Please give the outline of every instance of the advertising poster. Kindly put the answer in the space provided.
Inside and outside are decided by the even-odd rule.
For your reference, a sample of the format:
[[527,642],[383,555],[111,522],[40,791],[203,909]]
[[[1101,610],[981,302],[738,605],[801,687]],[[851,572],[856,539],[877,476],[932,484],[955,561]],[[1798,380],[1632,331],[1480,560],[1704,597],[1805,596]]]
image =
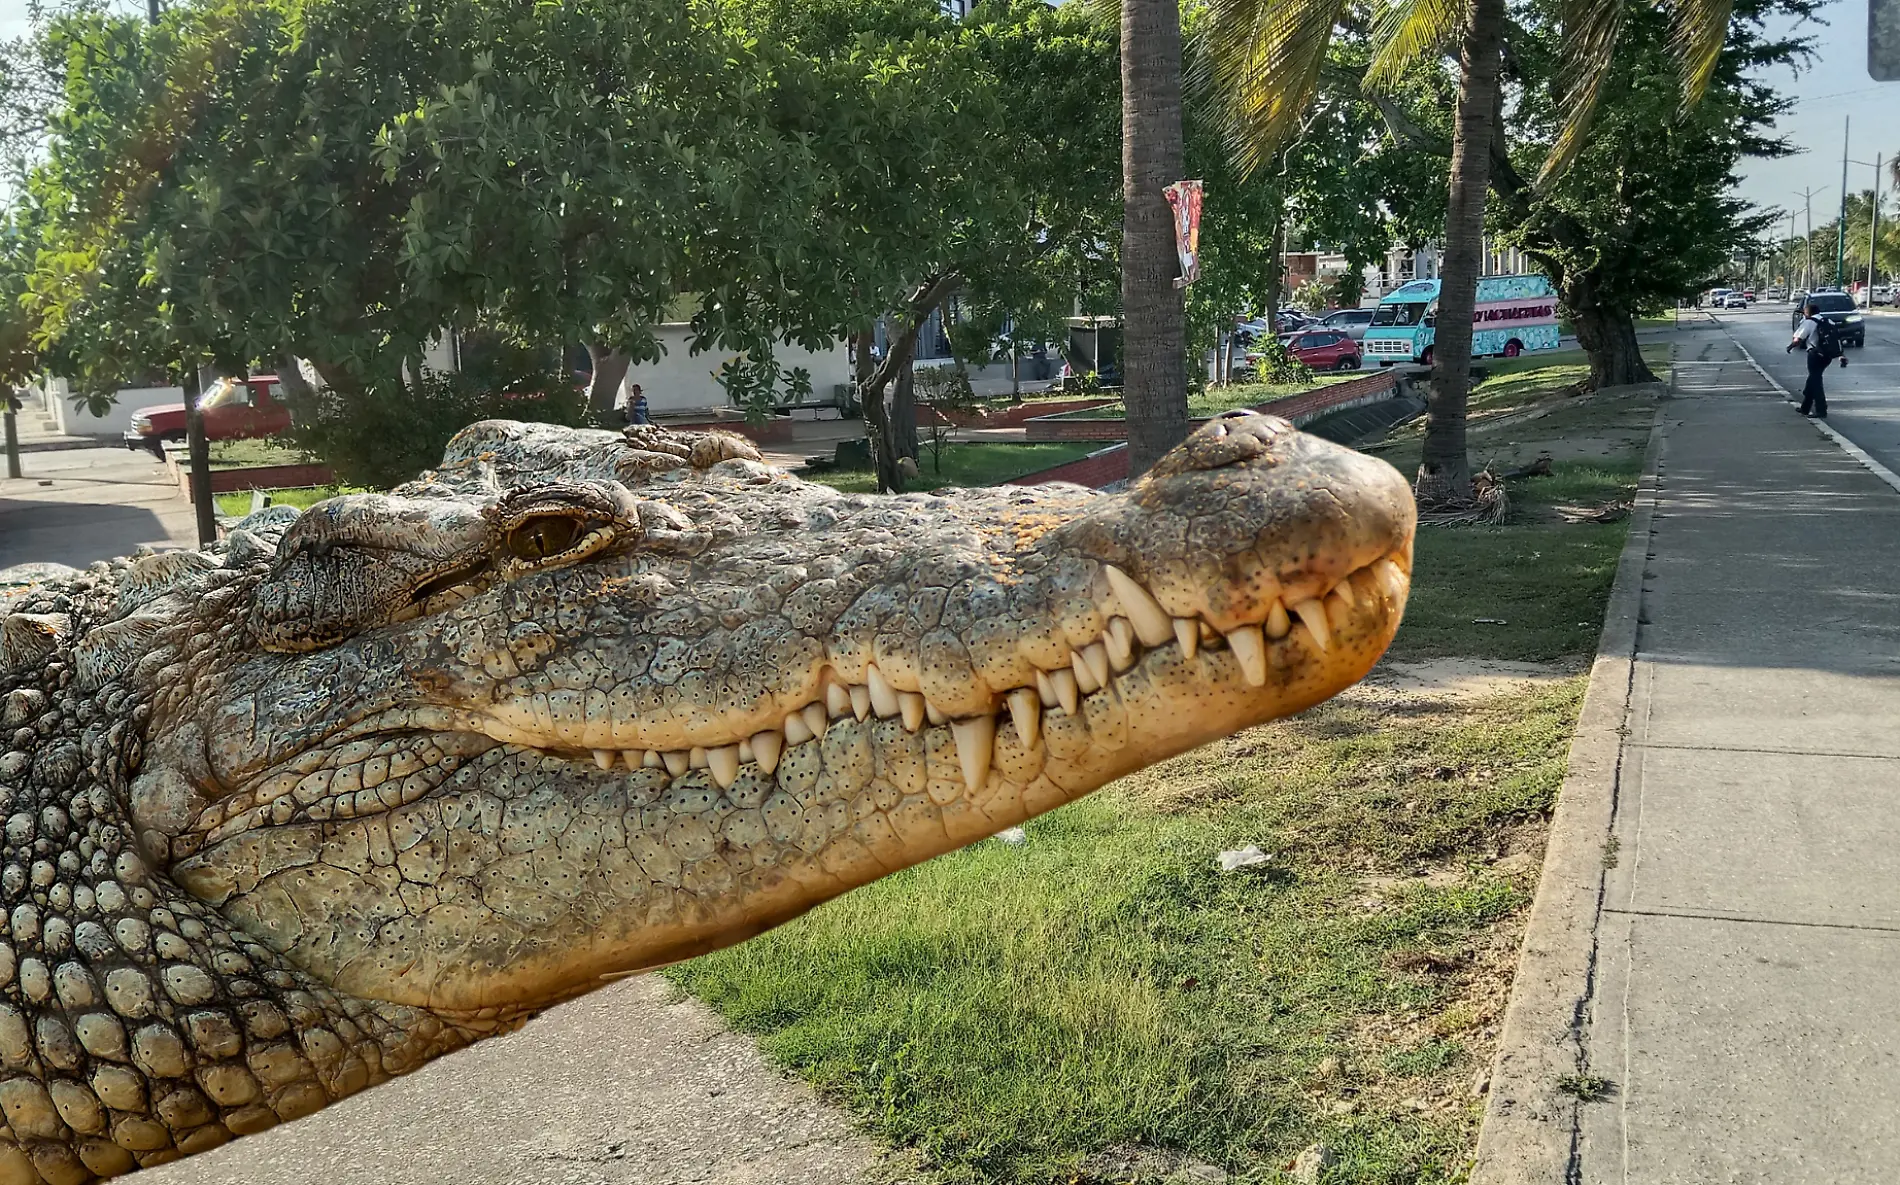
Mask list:
[[1203,184],[1201,180],[1178,181],[1164,188],[1164,192],[1172,210],[1176,242],[1182,274],[1174,281],[1175,288],[1183,287],[1199,278],[1198,235],[1203,199]]

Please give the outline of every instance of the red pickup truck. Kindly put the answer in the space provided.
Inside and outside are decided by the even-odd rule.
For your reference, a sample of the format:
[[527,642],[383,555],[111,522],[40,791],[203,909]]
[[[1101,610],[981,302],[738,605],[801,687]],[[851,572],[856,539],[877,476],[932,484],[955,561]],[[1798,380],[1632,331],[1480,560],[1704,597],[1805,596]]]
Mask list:
[[[207,439],[212,441],[266,437],[290,428],[290,411],[280,399],[281,388],[276,375],[259,375],[244,379],[220,379],[201,396],[200,405]],[[135,414],[123,438],[128,450],[147,449],[162,460],[164,442],[186,439],[185,409],[182,403],[146,407]]]

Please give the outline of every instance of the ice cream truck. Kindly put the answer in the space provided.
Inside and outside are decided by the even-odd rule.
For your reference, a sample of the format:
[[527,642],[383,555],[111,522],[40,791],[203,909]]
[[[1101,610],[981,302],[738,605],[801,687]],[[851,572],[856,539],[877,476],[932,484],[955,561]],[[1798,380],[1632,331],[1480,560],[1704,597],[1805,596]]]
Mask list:
[[[1556,292],[1546,276],[1532,274],[1482,277],[1478,280],[1471,355],[1514,357],[1527,352],[1556,349],[1559,339]],[[1366,358],[1383,366],[1408,362],[1431,365],[1441,280],[1434,279],[1409,282],[1382,299],[1360,346]]]

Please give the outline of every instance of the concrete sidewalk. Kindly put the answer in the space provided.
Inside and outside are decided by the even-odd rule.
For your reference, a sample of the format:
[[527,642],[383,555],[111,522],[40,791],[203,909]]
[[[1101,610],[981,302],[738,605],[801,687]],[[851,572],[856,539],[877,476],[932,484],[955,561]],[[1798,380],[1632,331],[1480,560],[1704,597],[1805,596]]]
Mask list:
[[23,479],[0,479],[0,568],[35,562],[53,562],[82,567],[94,561],[130,554],[143,544],[163,550],[197,543],[192,506],[182,498],[163,465],[146,454],[123,448],[96,448],[40,452],[23,457]]
[[1573,754],[1498,1061],[1474,1182],[1892,1182],[1900,1176],[1900,737],[1900,495],[1801,419],[1719,328],[1685,328],[1678,337],[1678,398],[1667,403]]

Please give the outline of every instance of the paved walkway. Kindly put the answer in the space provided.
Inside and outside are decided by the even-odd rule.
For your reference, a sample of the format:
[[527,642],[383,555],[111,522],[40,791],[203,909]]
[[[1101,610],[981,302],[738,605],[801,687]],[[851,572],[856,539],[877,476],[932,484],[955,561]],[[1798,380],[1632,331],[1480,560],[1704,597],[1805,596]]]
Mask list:
[[94,561],[129,554],[143,544],[161,549],[196,545],[195,522],[190,504],[180,497],[164,466],[145,453],[95,447],[71,450],[34,452],[22,456],[23,479],[0,479],[0,568],[31,562],[55,562],[81,567]]
[[1619,590],[1633,659],[1599,658],[1531,928],[1474,1182],[1810,1182],[1846,1185],[1900,1180],[1900,767],[1900,493],[1802,420],[1721,330],[1685,329],[1678,340],[1678,398],[1664,405],[1652,514],[1639,513]]

